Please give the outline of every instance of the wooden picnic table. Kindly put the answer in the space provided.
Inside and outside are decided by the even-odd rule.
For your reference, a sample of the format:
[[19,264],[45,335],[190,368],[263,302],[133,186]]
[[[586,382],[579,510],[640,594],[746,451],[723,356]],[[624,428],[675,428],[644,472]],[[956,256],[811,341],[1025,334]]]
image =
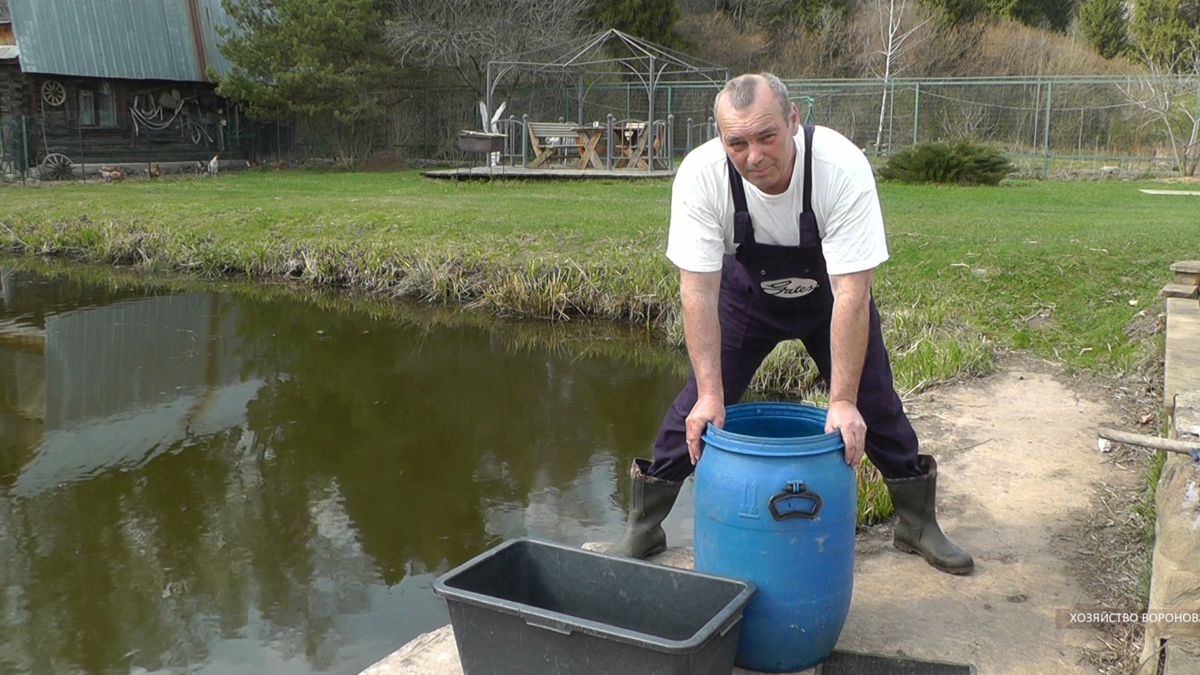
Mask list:
[[614,134],[617,138],[620,155],[616,163],[616,167],[628,167],[632,165],[645,169],[646,163],[640,156],[644,153],[649,134],[646,133],[646,122],[630,122],[625,124],[614,127]]
[[581,143],[579,150],[580,156],[577,168],[586,169],[590,166],[599,169],[605,168],[604,162],[600,157],[597,148],[607,132],[607,126],[590,125],[592,126],[575,126],[574,131],[579,136]]
[[606,126],[559,123],[529,122],[529,138],[536,154],[529,164],[529,168],[538,168],[548,164],[553,160],[567,160],[574,168],[585,169],[589,167],[605,168],[597,149],[607,130]]
[[[532,122],[528,123],[530,142],[534,151],[534,156],[528,163],[529,168],[547,167],[557,160],[577,169],[607,169],[607,151],[603,142],[607,134],[608,126],[597,123],[586,125],[558,122]],[[643,121],[631,121],[613,126],[612,136],[614,168],[647,168],[651,158],[647,156],[651,125]],[[655,151],[663,142],[664,129],[655,128],[656,136],[654,143]],[[661,159],[654,164],[662,164]]]
[[[657,156],[666,141],[666,125],[660,121],[651,126],[648,122],[636,121],[614,126],[614,136],[620,148],[620,157],[616,163],[617,168],[648,168],[652,160],[655,168],[666,168],[665,160]],[[649,147],[652,128],[654,133],[653,144]]]

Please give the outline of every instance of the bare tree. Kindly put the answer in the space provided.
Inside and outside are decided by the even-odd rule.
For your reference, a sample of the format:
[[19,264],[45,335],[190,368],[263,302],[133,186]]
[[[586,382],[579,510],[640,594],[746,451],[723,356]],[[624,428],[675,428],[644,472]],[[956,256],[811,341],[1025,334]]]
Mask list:
[[893,79],[899,76],[906,66],[901,57],[921,40],[909,40],[931,21],[928,15],[914,25],[909,26],[913,21],[905,21],[910,9],[909,0],[872,0],[878,19],[879,42],[875,44],[868,66],[873,75],[882,81],[882,93],[875,148],[877,153],[881,145],[889,95]]
[[1142,54],[1148,73],[1127,85],[1120,87],[1127,100],[1146,115],[1148,124],[1158,124],[1167,137],[1174,158],[1182,176],[1194,176],[1200,163],[1200,44],[1192,42],[1189,49],[1182,50],[1170,64]]
[[578,37],[584,25],[584,15],[590,0],[395,0],[395,20],[388,25],[388,43],[404,65],[415,65],[425,69],[450,68],[480,96],[485,96],[487,63],[491,60],[506,59],[520,53],[543,48]]

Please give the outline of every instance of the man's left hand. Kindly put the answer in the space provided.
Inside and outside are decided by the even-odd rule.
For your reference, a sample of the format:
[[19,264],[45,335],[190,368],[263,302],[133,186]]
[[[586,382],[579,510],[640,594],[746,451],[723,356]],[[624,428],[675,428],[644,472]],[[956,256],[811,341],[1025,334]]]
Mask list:
[[851,467],[858,468],[865,451],[865,436],[867,428],[865,422],[854,403],[844,400],[829,402],[825,432],[829,433],[835,430],[840,430],[845,446],[845,460]]

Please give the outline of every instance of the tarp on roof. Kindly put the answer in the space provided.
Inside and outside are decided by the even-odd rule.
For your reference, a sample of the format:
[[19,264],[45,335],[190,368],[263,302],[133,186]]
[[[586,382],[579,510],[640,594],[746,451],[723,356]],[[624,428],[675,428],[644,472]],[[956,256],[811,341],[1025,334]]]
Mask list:
[[185,81],[206,81],[207,66],[212,65],[221,75],[228,71],[230,64],[219,52],[215,25],[234,25],[217,0],[8,0],[23,72],[104,78]]

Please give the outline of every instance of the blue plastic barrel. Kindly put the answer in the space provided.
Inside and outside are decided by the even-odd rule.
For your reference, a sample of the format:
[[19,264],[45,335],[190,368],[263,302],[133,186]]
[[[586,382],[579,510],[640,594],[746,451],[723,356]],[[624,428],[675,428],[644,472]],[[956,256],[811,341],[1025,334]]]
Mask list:
[[695,471],[694,509],[695,569],[701,572],[752,581],[759,591],[746,609],[735,664],[759,672],[794,672],[815,666],[831,655],[848,614],[852,594],[857,487],[855,471],[844,462],[844,445],[839,432],[825,434],[826,410],[810,406],[786,403],[757,403],[728,406],[724,430],[709,426],[703,438],[706,447]]

